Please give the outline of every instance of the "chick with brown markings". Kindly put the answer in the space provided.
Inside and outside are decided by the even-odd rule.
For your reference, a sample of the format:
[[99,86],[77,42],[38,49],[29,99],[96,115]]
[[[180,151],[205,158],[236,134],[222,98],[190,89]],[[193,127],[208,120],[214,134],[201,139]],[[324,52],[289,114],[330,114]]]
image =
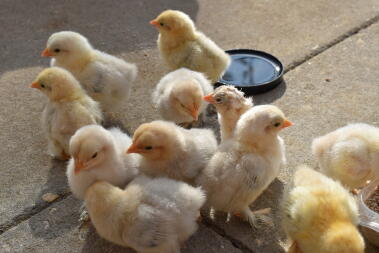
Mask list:
[[170,69],[173,70],[184,67],[203,73],[214,83],[219,80],[230,64],[230,56],[227,54],[210,39],[202,33],[196,30],[194,23],[188,15],[180,11],[172,10],[166,10],[160,14],[157,18],[151,21],[152,26],[153,25],[159,30],[158,45],[161,55]]
[[76,130],[86,125],[102,123],[102,114],[98,103],[91,99],[81,87],[79,83],[71,73],[61,68],[54,67],[43,70],[32,84],[31,87],[37,89],[47,96],[49,100],[44,109],[42,115],[42,126],[48,140],[48,150],[51,155],[56,158],[65,160],[69,158],[69,140]]
[[294,174],[293,181],[290,190],[284,195],[282,204],[283,212],[283,227],[293,242],[288,252],[295,253],[364,253],[364,241],[357,228],[358,222],[358,208],[353,196],[337,182],[306,166],[301,166]]
[[208,129],[201,129],[193,128],[188,130],[178,126],[171,122],[161,121],[155,121],[140,125],[136,130],[133,136],[133,143],[126,152],[129,153],[137,153],[141,155],[140,171],[151,177],[160,177],[165,176],[177,180],[186,182],[190,184],[194,184],[194,180],[207,164],[209,160],[217,148],[217,142],[214,133]]
[[231,138],[233,134],[236,124],[242,114],[249,110],[253,105],[253,100],[250,96],[249,98],[245,97],[243,92],[230,85],[222,85],[216,89],[211,93],[204,97],[204,100],[214,105],[218,113],[218,120],[220,125],[221,135],[221,142]]

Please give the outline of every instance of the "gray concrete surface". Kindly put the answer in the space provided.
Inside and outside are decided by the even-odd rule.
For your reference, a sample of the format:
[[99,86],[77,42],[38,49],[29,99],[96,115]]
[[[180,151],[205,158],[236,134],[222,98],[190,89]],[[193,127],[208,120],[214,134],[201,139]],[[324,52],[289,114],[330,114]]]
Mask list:
[[[313,137],[323,134],[347,123],[361,121],[378,125],[378,83],[379,71],[377,58],[379,54],[379,1],[375,0],[309,0],[205,1],[144,0],[114,1],[87,0],[83,1],[37,1],[3,0],[0,4],[1,59],[0,72],[0,186],[0,251],[19,252],[130,252],[99,239],[92,230],[80,240],[77,230],[77,211],[80,204],[70,196],[64,173],[65,164],[50,159],[46,153],[46,144],[39,122],[44,96],[27,87],[38,72],[48,65],[48,61],[39,56],[50,33],[63,30],[75,30],[86,35],[96,48],[106,51],[138,64],[139,68],[139,77],[133,89],[133,96],[122,108],[120,120],[131,133],[139,124],[158,118],[150,104],[150,93],[152,88],[166,71],[155,46],[157,32],[147,23],[161,11],[168,8],[184,10],[193,18],[199,28],[225,49],[238,48],[251,48],[268,51],[279,57],[290,70],[285,76],[286,83],[268,93],[254,97],[257,103],[273,103],[281,107],[296,125],[284,131],[282,135],[287,145],[288,167],[252,208],[275,207],[294,167],[301,163],[315,164],[310,155],[310,144]],[[265,227],[255,231],[238,219],[233,219],[226,225],[221,216],[215,223],[205,220],[199,232],[187,243],[182,252],[282,252],[286,241],[277,218],[274,229]],[[47,192],[59,194],[58,204],[45,203],[40,197]],[[274,208],[274,214],[276,218],[279,210]]]

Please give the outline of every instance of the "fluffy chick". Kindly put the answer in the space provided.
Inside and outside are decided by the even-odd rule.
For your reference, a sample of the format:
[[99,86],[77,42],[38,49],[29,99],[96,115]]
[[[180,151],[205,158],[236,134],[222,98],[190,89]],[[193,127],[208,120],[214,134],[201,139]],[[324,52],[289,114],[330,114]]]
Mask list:
[[107,130],[100,126],[96,125],[91,125],[80,128],[73,136],[70,141],[70,154],[72,157],[68,164],[67,171],[68,184],[75,197],[80,199],[84,199],[86,189],[97,180],[101,180],[106,181],[118,187],[125,187],[138,173],[138,158],[136,154],[125,155],[125,149],[131,145],[131,139],[127,134],[123,133],[119,128],[114,128]]
[[317,159],[322,173],[339,181],[351,189],[362,187],[366,184],[366,181],[379,177],[379,128],[365,124],[361,123],[357,124],[351,124],[336,130],[324,136],[315,139],[312,144],[312,150],[314,155]]
[[220,125],[221,135],[221,142],[231,138],[237,122],[241,115],[251,108],[253,105],[253,101],[251,97],[249,98],[244,97],[244,93],[240,91],[233,86],[227,85],[223,85],[214,90],[215,91],[204,97],[204,99],[215,106],[218,113],[218,120]]
[[196,181],[205,191],[207,195],[207,204],[215,210],[223,211],[229,213],[236,214],[240,214],[249,221],[251,225],[256,226],[256,215],[250,210],[249,205],[256,200],[259,195],[263,192],[279,173],[280,169],[285,163],[285,149],[283,140],[278,135],[280,130],[293,124],[286,119],[282,111],[277,107],[270,105],[262,105],[253,107],[243,114],[237,123],[234,137],[230,140],[221,143],[218,150],[213,156],[207,166],[202,172]]
[[180,68],[164,76],[157,85],[152,95],[152,99],[155,106],[164,120],[172,121],[178,124],[185,123],[190,123],[198,120],[198,116],[205,111],[208,103],[202,100],[203,96],[213,91],[213,88],[209,82],[204,76],[203,74],[184,68]]
[[293,188],[288,191],[284,196],[282,205],[283,209],[283,225],[288,235],[294,241],[289,252],[316,253],[364,253],[364,241],[357,228],[358,220],[358,209],[355,201],[352,195],[338,183],[316,171],[302,165],[295,173],[293,180]]
[[64,160],[69,158],[69,140],[76,130],[83,126],[93,124],[101,123],[102,119],[102,115],[98,103],[91,99],[81,87],[79,83],[71,73],[61,68],[55,67],[49,68],[42,71],[31,85],[32,88],[36,88],[47,96],[49,100],[42,114],[42,123],[43,129],[47,136],[48,142],[48,151],[53,157]]
[[205,194],[198,188],[192,187],[184,183],[165,178],[160,178],[152,179],[145,176],[139,176],[127,186],[124,191],[106,182],[98,182],[94,184],[87,190],[85,198],[85,203],[90,215],[92,222],[100,236],[118,245],[130,247],[141,253],[180,253],[180,245],[184,243],[197,229],[197,225],[196,220],[199,216],[199,210],[205,200]]
[[166,10],[160,14],[157,18],[151,21],[151,24],[155,26],[159,30],[158,47],[163,58],[169,67],[173,70],[183,67],[196,71],[204,73],[213,83],[219,80],[228,67],[231,61],[229,56],[211,40],[202,33],[196,30],[193,22],[189,16],[183,12],[172,10]]
[[188,130],[178,126],[171,122],[161,121],[155,121],[140,125],[135,132],[133,138],[133,143],[126,152],[129,153],[137,153],[141,155],[140,170],[147,175],[153,177],[167,176],[167,177],[193,184],[195,179],[211,158],[217,148],[217,142],[214,133],[208,129],[199,129],[193,128]]
[[90,96],[101,104],[102,109],[108,112],[112,112],[120,105],[122,101],[128,98],[132,84],[137,75],[137,68],[135,65],[100,51],[94,49],[85,37],[78,33],[70,31],[64,31],[52,34],[48,40],[46,49],[42,52],[42,56],[53,57],[50,65],[61,67],[70,71],[78,80]]

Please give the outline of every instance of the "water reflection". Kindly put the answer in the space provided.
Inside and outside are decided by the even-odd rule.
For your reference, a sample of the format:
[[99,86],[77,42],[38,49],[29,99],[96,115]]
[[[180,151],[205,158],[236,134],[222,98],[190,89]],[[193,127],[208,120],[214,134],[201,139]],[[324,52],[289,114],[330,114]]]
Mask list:
[[280,73],[280,68],[276,65],[264,58],[259,56],[247,54],[238,54],[234,55],[231,55],[232,61],[231,65],[224,75],[221,80],[222,81],[240,86],[248,86],[260,84],[270,81],[278,77]]

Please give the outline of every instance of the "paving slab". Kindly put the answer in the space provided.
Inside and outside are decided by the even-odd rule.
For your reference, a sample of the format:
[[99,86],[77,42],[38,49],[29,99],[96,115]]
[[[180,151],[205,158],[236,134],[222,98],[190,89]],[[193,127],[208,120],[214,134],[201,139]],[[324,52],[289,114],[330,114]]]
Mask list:
[[[64,30],[75,30],[87,36],[95,47],[111,53],[138,64],[140,73],[133,90],[134,94],[128,103],[124,104],[120,120],[131,132],[140,124],[158,118],[150,103],[151,89],[166,71],[155,46],[157,32],[147,23],[161,11],[168,8],[184,10],[194,19],[198,27],[226,49],[233,48],[253,48],[270,52],[277,55],[288,67],[308,57],[318,50],[377,18],[379,13],[379,2],[375,0],[337,0],[332,2],[325,0],[307,0],[301,1],[289,0],[225,1],[194,1],[156,0],[153,4],[148,0],[112,1],[89,0],[83,1],[49,1],[27,2],[19,0],[2,0],[0,4],[0,32],[7,35],[1,38],[2,63],[0,67],[0,141],[0,161],[0,185],[0,233],[25,220],[49,205],[41,200],[43,194],[50,192],[63,197],[67,196],[68,191],[64,174],[65,163],[51,160],[46,153],[46,142],[41,131],[39,120],[44,101],[43,96],[34,90],[27,88],[38,72],[48,65],[48,60],[39,57],[49,35],[54,32]],[[279,98],[293,86],[293,81],[286,83],[267,96],[257,97],[257,102],[271,102]],[[296,102],[304,96],[290,93],[293,100],[288,100],[288,111],[304,119]],[[300,91],[301,85],[296,89],[310,97],[316,96],[309,90],[318,84],[308,84],[305,91]],[[297,144],[304,140],[294,134],[287,142]],[[323,127],[331,129],[335,126],[334,121],[323,123]],[[311,114],[314,109],[300,108]],[[371,107],[367,107],[368,113],[375,112]],[[313,70],[314,79],[320,74]],[[300,131],[297,127],[293,127],[290,131]],[[288,177],[282,177],[283,184]],[[326,91],[317,91],[319,95]],[[328,74],[325,68],[323,73]]]
[[[74,197],[70,196],[61,201],[52,205],[41,212],[4,233],[0,237],[0,252],[24,253],[31,253],[35,252],[42,253],[54,252],[67,253],[75,252],[90,253],[104,253],[108,252],[117,253],[136,253],[131,249],[118,246],[108,242],[99,237],[92,226],[88,230],[80,231],[78,230],[79,209],[81,205],[81,201],[77,200]],[[204,225],[200,225],[199,229],[196,234],[189,239],[183,247],[182,253],[193,253],[197,252],[218,253],[242,253],[242,251],[232,245],[233,244]]]
[[[240,241],[254,252],[282,252],[287,243],[280,224],[280,213],[278,206],[284,188],[292,177],[293,171],[297,166],[304,163],[314,167],[316,163],[311,154],[311,143],[314,138],[325,134],[349,123],[362,122],[379,126],[379,115],[376,110],[379,106],[379,83],[378,79],[379,75],[378,61],[379,49],[377,41],[379,40],[379,24],[375,24],[335,46],[286,74],[285,79],[287,88],[285,93],[273,103],[281,108],[289,119],[294,122],[294,126],[284,130],[281,135],[285,141],[288,164],[279,177],[258,200],[252,207],[253,210],[269,207],[273,208],[274,227],[270,228],[266,226],[255,231],[246,224],[235,218],[228,223],[223,220],[216,220],[216,224],[227,235]],[[271,96],[278,96],[274,93],[281,93],[280,89],[266,94],[253,97],[258,104],[263,104],[272,100]],[[379,252],[373,246],[368,245],[367,252]]]

